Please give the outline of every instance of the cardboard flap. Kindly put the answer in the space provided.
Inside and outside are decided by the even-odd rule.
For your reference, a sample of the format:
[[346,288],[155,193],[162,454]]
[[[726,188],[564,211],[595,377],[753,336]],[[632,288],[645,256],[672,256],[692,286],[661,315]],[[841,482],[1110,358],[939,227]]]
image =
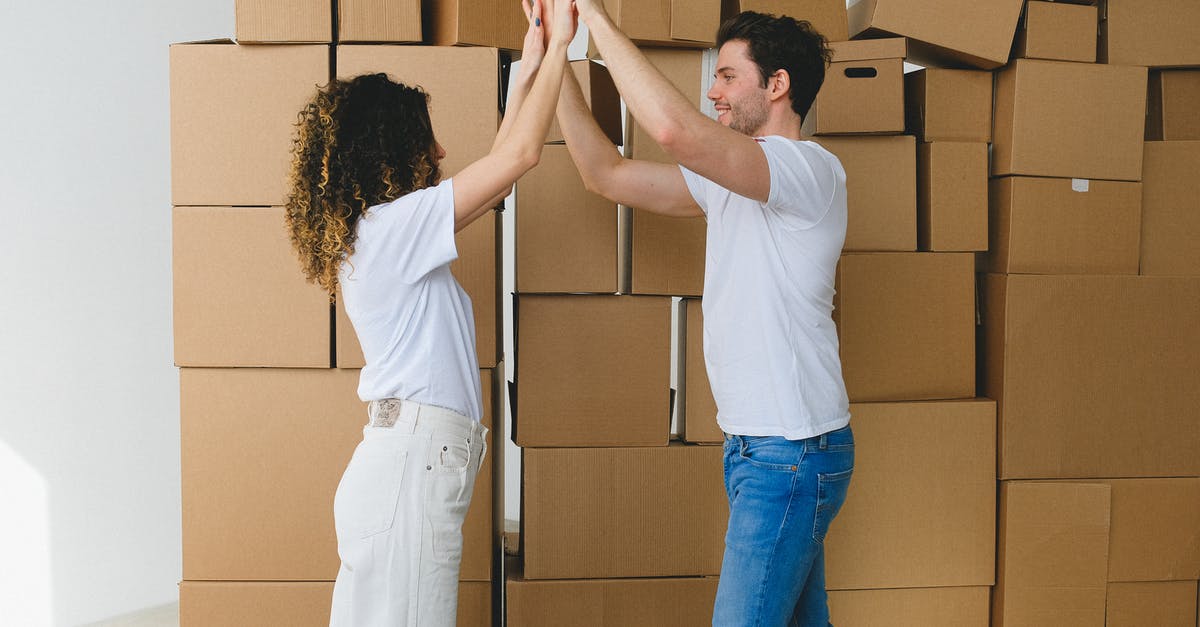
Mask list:
[[843,62],[898,58],[904,59],[907,55],[907,40],[903,38],[888,38],[839,42],[830,42],[829,46],[832,52],[832,62],[838,63]]
[[714,42],[715,30],[713,25],[719,23],[720,2],[697,2],[693,0],[671,0],[671,12],[670,35],[672,39],[702,42]]

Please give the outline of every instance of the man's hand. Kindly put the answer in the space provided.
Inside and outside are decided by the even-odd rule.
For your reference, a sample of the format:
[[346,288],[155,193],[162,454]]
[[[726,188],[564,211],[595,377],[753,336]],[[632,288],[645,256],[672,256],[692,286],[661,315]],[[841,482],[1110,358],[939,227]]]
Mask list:
[[569,44],[574,37],[578,26],[578,14],[575,7],[575,0],[541,0],[546,3],[544,8],[545,14],[544,24],[546,33],[546,41],[551,42],[557,39],[563,43]]
[[603,4],[600,0],[576,0],[575,4],[579,15],[586,23],[592,16],[605,11]]

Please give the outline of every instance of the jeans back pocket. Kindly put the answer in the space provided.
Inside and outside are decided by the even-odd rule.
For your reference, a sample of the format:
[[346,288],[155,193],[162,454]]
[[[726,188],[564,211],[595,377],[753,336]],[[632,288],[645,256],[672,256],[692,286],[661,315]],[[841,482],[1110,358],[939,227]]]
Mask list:
[[832,521],[836,516],[845,500],[853,471],[853,467],[847,470],[833,473],[818,473],[818,485],[817,502],[812,537],[815,542],[822,543]]
[[390,530],[393,525],[405,469],[408,452],[409,438],[404,438],[400,447],[393,441],[397,436],[386,438],[364,439],[356,449],[335,492],[334,505],[335,526],[338,536],[364,538]]

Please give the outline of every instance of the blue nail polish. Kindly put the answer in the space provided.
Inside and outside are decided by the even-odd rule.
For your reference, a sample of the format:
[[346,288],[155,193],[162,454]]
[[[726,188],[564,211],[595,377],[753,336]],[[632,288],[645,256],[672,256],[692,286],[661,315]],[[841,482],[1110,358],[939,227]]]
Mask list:
[[539,18],[535,18],[535,26],[541,27],[541,19]]

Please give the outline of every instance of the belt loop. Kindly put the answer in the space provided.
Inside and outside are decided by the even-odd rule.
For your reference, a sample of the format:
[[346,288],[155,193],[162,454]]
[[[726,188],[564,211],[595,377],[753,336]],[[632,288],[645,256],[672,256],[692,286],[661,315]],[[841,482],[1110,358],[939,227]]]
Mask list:
[[406,400],[401,402],[400,416],[396,426],[402,426],[404,432],[411,434],[415,433],[420,411],[420,405]]
[[824,451],[827,447],[827,434],[821,434],[819,438],[819,449]]

